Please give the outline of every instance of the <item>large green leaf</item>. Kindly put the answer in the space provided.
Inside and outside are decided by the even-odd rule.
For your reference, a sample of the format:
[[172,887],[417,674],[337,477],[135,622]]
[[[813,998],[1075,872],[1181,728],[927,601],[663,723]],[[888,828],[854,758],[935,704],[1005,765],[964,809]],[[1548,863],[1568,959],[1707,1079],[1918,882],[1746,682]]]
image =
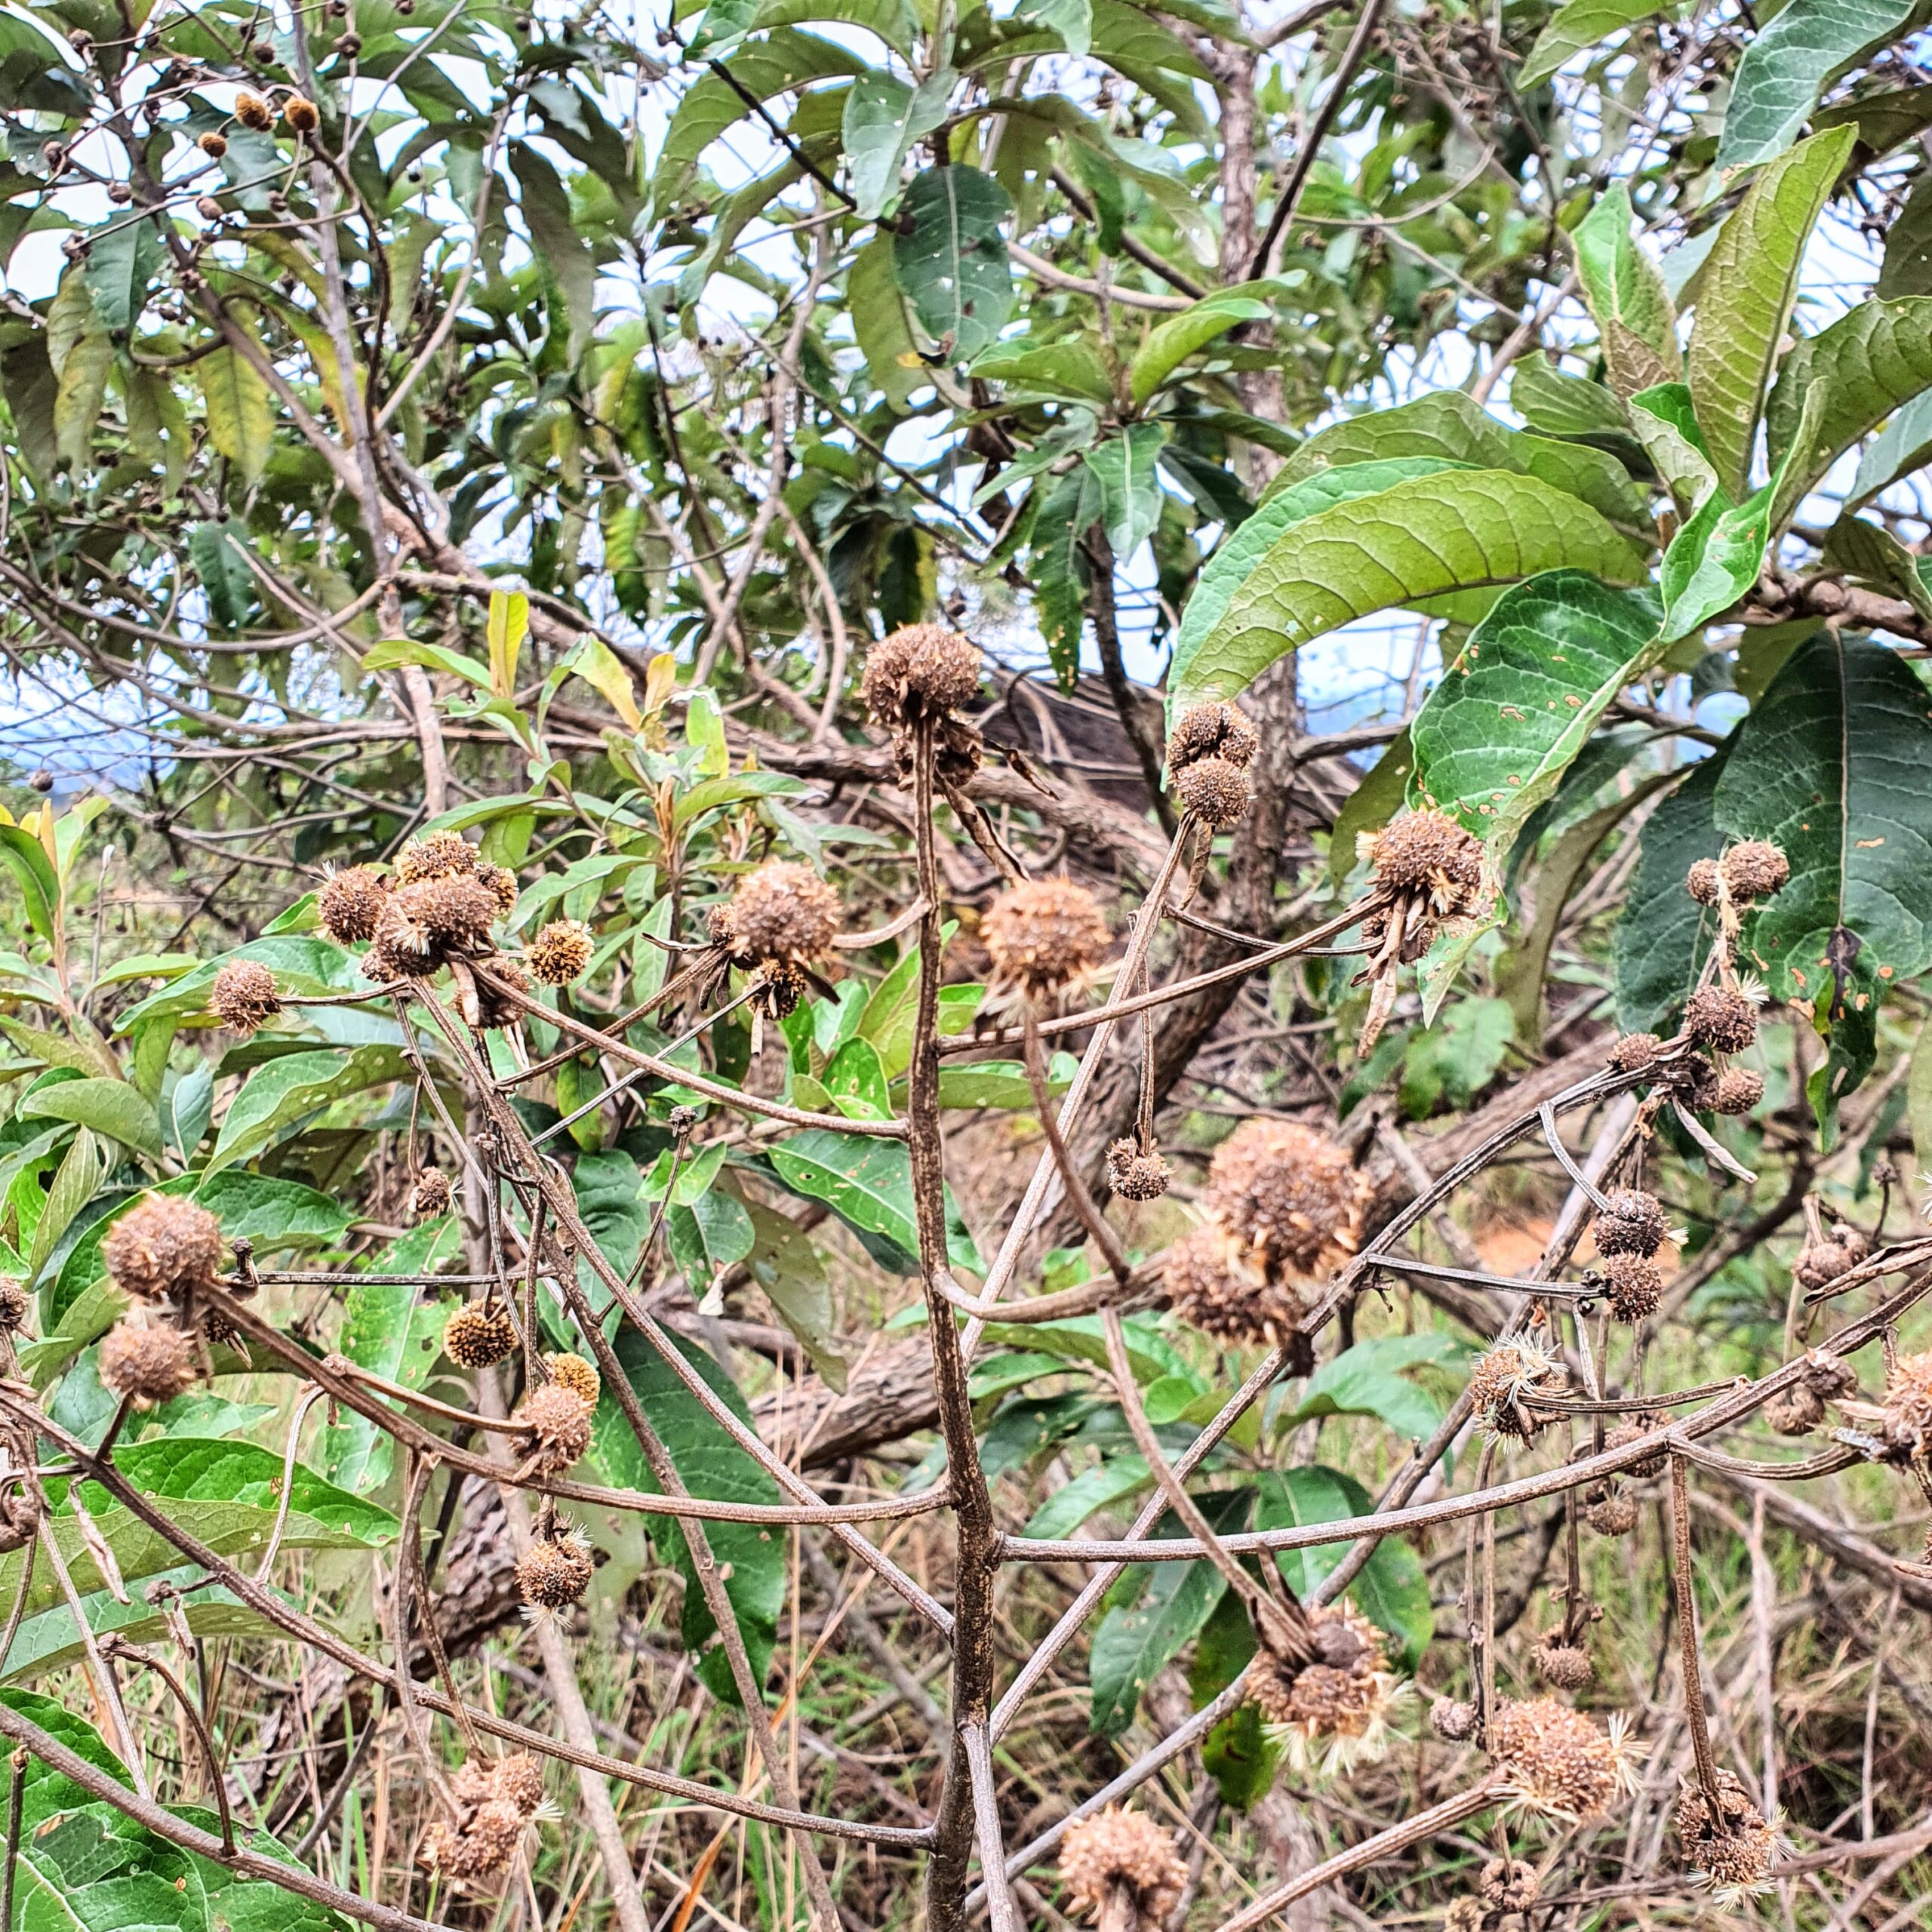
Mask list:
[[904,412],[915,389],[930,385],[931,379],[918,357],[903,294],[894,272],[892,237],[881,233],[857,253],[848,276],[848,303],[854,332],[871,380],[895,411]]
[[1546,354],[1539,349],[1519,358],[1511,371],[1510,405],[1533,428],[1548,434],[1567,437],[1610,438],[1620,442],[1631,436],[1632,429],[1625,405],[1605,385],[1565,374],[1557,368]]
[[[875,1259],[898,1273],[915,1272],[918,1247],[912,1201],[910,1158],[902,1143],[880,1137],[852,1136],[813,1128],[791,1135],[767,1149],[772,1166],[786,1186],[806,1198],[823,1201],[859,1235]],[[955,1264],[977,1270],[980,1264],[971,1240],[949,1211],[949,1250]]]
[[1361,1414],[1377,1417],[1404,1438],[1428,1438],[1442,1417],[1441,1406],[1403,1373],[1418,1365],[1443,1362],[1462,1352],[1451,1337],[1432,1332],[1408,1336],[1391,1336],[1357,1342],[1318,1367],[1307,1380],[1295,1410],[1279,1425],[1285,1429],[1308,1420],[1339,1414]]
[[846,97],[842,139],[857,216],[869,220],[884,211],[897,194],[901,166],[915,143],[945,119],[949,95],[958,78],[950,68],[941,68],[921,82],[916,88],[882,70],[862,74]]
[[1697,414],[1721,483],[1734,500],[1747,494],[1758,424],[1795,302],[1807,243],[1856,138],[1849,128],[1812,137],[1765,168],[1725,222],[1700,273],[1697,309],[1687,364],[1687,376]]
[[222,347],[200,359],[195,368],[202,388],[209,438],[217,451],[228,460],[245,488],[258,480],[266,465],[272,445],[275,420],[273,404],[266,383],[251,365],[232,348]]
[[1678,381],[1659,384],[1634,394],[1628,401],[1632,429],[1669,491],[1681,515],[1693,516],[1718,489],[1717,476],[1697,423],[1687,386]]
[[134,1087],[119,1079],[85,1078],[39,1088],[20,1104],[20,1113],[71,1121],[155,1159],[162,1153],[162,1131],[154,1109]]
[[509,160],[519,190],[515,202],[528,230],[533,253],[546,288],[552,293],[551,334],[556,334],[555,309],[560,304],[564,312],[566,365],[574,368],[592,328],[597,267],[592,248],[578,229],[568,189],[549,159],[525,142],[512,142]]
[[1264,296],[1280,288],[1278,282],[1262,281],[1218,291],[1153,328],[1134,355],[1129,368],[1129,388],[1136,406],[1144,405],[1181,363],[1208,343],[1244,321],[1263,318],[1271,312]]
[[1566,0],[1544,26],[1515,78],[1520,91],[1537,87],[1550,78],[1574,56],[1663,10],[1658,0]]
[[1162,498],[1156,466],[1169,432],[1164,423],[1141,423],[1128,426],[1089,452],[1084,460],[1100,484],[1101,521],[1114,556],[1125,562],[1159,522]]
[[996,337],[1013,310],[1014,291],[1002,225],[1013,213],[1005,190],[991,177],[966,165],[930,168],[915,177],[903,198],[894,257],[897,278],[921,325],[949,362],[969,361]]
[[1214,627],[1186,657],[1177,644],[1171,678],[1171,713],[1208,697],[1233,697],[1286,651],[1363,615],[1455,591],[1509,583],[1564,567],[1590,571],[1613,582],[1635,582],[1643,574],[1643,558],[1596,512],[1572,496],[1534,478],[1504,471],[1450,472],[1399,481],[1377,494],[1341,503],[1289,527],[1238,587]]
[[1885,595],[1907,600],[1921,617],[1932,622],[1932,580],[1928,580],[1924,569],[1925,561],[1910,551],[1888,529],[1848,514],[1839,517],[1827,533],[1820,560],[1826,568]]
[[254,1072],[229,1105],[208,1163],[211,1172],[253,1157],[272,1143],[286,1128],[336,1100],[403,1078],[409,1069],[398,1048],[371,1044],[344,1052],[332,1050],[293,1054],[278,1058]]
[[291,1179],[231,1169],[207,1172],[195,1189],[195,1199],[220,1220],[225,1238],[231,1241],[245,1238],[254,1243],[257,1258],[279,1253],[333,1246],[340,1242],[358,1216],[356,1210],[335,1197]]
[[1932,293],[1932,175],[1921,170],[1904,203],[1885,233],[1884,260],[1873,292],[1884,300]]
[[[29,1690],[10,1687],[0,1690],[0,1704],[29,1720],[89,1764],[131,1790],[132,1781],[125,1767],[91,1726],[52,1699]],[[88,1801],[82,1787],[30,1755],[21,1773],[23,1835],[28,1837],[49,1817]]]
[[1571,238],[1578,272],[1586,304],[1597,324],[1611,387],[1626,399],[1642,390],[1676,380],[1682,370],[1674,309],[1661,272],[1632,234],[1633,214],[1627,185],[1619,180],[1604,192]]
[[1751,167],[1774,158],[1801,130],[1829,82],[1894,38],[1916,11],[1916,0],[1790,0],[1749,40],[1733,77],[1715,165],[1719,171]]
[[1087,532],[1100,513],[1101,479],[1084,461],[1067,473],[1040,486],[1031,518],[1028,549],[1038,620],[1051,663],[1063,691],[1072,692],[1077,684],[1087,597],[1092,571],[1084,542]]

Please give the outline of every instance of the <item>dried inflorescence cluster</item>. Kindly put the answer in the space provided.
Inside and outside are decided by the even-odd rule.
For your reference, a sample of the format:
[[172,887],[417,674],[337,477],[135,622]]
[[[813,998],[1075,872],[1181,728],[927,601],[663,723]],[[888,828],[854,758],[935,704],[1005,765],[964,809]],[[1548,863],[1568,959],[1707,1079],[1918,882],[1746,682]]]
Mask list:
[[579,1601],[589,1586],[595,1570],[589,1541],[580,1531],[558,1522],[546,1534],[534,1537],[516,1560],[515,1571],[519,1592],[527,1611],[538,1614],[559,1611]]
[[1487,1742],[1512,1804],[1542,1815],[1575,1821],[1607,1811],[1618,1796],[1634,1789],[1638,1753],[1626,1737],[1621,1715],[1613,1717],[1607,1731],[1594,1718],[1552,1697],[1540,1697],[1527,1700],[1500,1700],[1489,1721]]
[[513,1413],[510,1420],[518,1426],[518,1447],[525,1466],[531,1473],[543,1475],[561,1475],[581,1458],[589,1447],[594,1404],[561,1380],[553,1380],[529,1390]]
[[891,733],[901,783],[912,781],[918,737],[928,732],[934,744],[934,774],[977,841],[986,845],[986,826],[961,789],[978,770],[984,755],[985,744],[978,729],[957,714],[977,697],[983,660],[978,646],[963,635],[931,623],[904,626],[870,648],[861,681],[860,694],[873,720]]
[[1497,1344],[1478,1358],[1472,1371],[1469,1389],[1473,1413],[1479,1425],[1491,1435],[1528,1439],[1542,1423],[1527,1404],[1527,1399],[1537,1395],[1559,1395],[1567,1388],[1567,1378],[1559,1358],[1541,1341],[1531,1336],[1518,1336]]
[[210,1008],[226,1025],[245,1035],[251,1035],[277,1017],[284,1009],[273,974],[258,961],[235,959],[223,964],[216,975],[209,1001]]
[[460,1767],[450,1784],[454,1815],[432,1824],[423,1841],[420,1858],[427,1867],[445,1880],[472,1887],[498,1875],[509,1866],[522,1843],[525,1832],[543,1805],[545,1795],[541,1764],[528,1754],[518,1754],[494,1761],[472,1758]]
[[1725,1901],[1764,1889],[1780,1847],[1778,1836],[1734,1773],[1718,1768],[1714,1774],[1715,1792],[1709,1795],[1700,1783],[1687,1780],[1683,1787],[1673,1822],[1685,1863]]
[[428,833],[405,845],[396,859],[394,884],[383,894],[363,969],[365,976],[380,983],[427,977],[448,963],[488,956],[494,952],[491,928],[515,904],[516,889],[513,874],[480,861],[475,849],[457,832],[444,830]]
[[1105,918],[1093,893],[1067,878],[1051,877],[1023,881],[1001,893],[989,907],[980,930],[991,964],[993,990],[1041,1005],[1070,993],[1090,980],[1106,954],[1112,940]]
[[487,1368],[505,1361],[515,1352],[519,1341],[515,1322],[505,1305],[500,1301],[490,1299],[464,1304],[453,1312],[445,1324],[443,1349],[459,1367],[472,1369]]
[[1377,1040],[1394,1005],[1399,965],[1420,958],[1446,923],[1477,912],[1484,902],[1485,865],[1481,844],[1449,814],[1428,806],[1396,817],[1380,832],[1361,835],[1358,851],[1370,861],[1373,906],[1362,927],[1363,937],[1373,950],[1354,983],[1371,985],[1370,1006],[1358,1042],[1358,1054],[1365,1056]]
[[1922,1466],[1932,1465],[1932,1351],[1897,1356],[1891,1365],[1885,1387],[1881,1423],[1884,1438],[1892,1451]]
[[1187,1868],[1165,1832],[1144,1814],[1109,1807],[1068,1826],[1060,1850],[1058,1867],[1071,1905],[1110,1932],[1156,1932],[1180,1902],[1187,1878]]
[[1107,1183],[1112,1194],[1122,1199],[1140,1203],[1159,1198],[1166,1193],[1172,1177],[1167,1162],[1153,1149],[1143,1150],[1134,1138],[1122,1138],[1109,1145],[1106,1158]]
[[1404,1686],[1391,1670],[1383,1632],[1348,1604],[1318,1606],[1307,1612],[1313,1657],[1303,1662],[1281,1657],[1264,1638],[1247,1676],[1247,1693],[1265,1718],[1288,1743],[1291,1758],[1301,1765],[1318,1764],[1332,1774],[1380,1754],[1388,1740],[1389,1715]]
[[98,1353],[97,1372],[103,1387],[142,1411],[164,1404],[186,1392],[198,1377],[199,1366],[193,1341],[180,1327],[142,1316],[121,1320],[103,1337]]
[[186,1303],[217,1283],[224,1245],[220,1220],[213,1213],[195,1202],[172,1194],[150,1193],[116,1220],[102,1242],[102,1257],[115,1284],[137,1301]]
[[1225,830],[1238,822],[1252,798],[1247,769],[1260,749],[1259,736],[1251,721],[1233,706],[1217,700],[1192,706],[1180,717],[1168,742],[1167,761],[1174,792],[1192,818],[1211,831]]
[[837,891],[808,865],[773,860],[741,877],[730,899],[712,909],[707,923],[712,949],[694,970],[703,982],[715,981],[728,966],[753,976],[753,995],[760,1014],[781,1019],[795,1009],[810,989],[811,970],[831,949],[840,931],[843,909]]
[[531,975],[540,983],[555,987],[565,986],[578,979],[589,967],[595,949],[589,927],[580,920],[561,919],[545,924],[525,949],[525,962]]

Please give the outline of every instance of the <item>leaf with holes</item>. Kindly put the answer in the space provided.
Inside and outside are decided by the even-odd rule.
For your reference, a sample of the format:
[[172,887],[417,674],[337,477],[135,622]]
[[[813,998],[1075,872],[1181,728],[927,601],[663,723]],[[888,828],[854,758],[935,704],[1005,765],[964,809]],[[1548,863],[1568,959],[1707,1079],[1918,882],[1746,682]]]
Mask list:
[[1011,201],[996,180],[971,166],[958,165],[929,169],[916,177],[903,195],[894,256],[896,275],[921,324],[952,362],[969,361],[993,341],[1011,313],[1014,297],[1002,226],[1013,214]]

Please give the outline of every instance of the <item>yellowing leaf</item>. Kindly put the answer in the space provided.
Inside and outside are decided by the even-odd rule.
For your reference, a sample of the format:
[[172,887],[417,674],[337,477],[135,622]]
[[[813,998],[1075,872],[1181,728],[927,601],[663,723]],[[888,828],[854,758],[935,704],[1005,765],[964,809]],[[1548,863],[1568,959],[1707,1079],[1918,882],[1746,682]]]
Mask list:
[[618,713],[630,731],[635,732],[642,729],[644,719],[638,707],[629,674],[613,652],[599,638],[587,635],[571,652],[568,669],[595,688]]
[[506,699],[513,696],[516,669],[522,643],[528,629],[528,599],[524,593],[497,591],[491,593],[487,626],[491,690],[494,696]]

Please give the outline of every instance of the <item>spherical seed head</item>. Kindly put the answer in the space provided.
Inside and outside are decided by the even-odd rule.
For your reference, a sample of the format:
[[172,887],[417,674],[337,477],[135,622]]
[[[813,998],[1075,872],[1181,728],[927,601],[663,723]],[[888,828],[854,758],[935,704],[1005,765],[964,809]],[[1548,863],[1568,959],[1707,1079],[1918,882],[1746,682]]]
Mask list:
[[454,1195],[449,1177],[439,1169],[427,1168],[418,1174],[413,1191],[411,1206],[414,1217],[419,1221],[433,1219],[449,1211]]
[[1715,1773],[1715,1805],[1695,1780],[1685,1780],[1673,1822],[1686,1862],[1696,1869],[1724,1895],[1735,1895],[1755,1890],[1764,1882],[1778,1850],[1777,1836],[1734,1773],[1721,1769]]
[[1647,1258],[1655,1254],[1667,1238],[1668,1225],[1663,1205],[1656,1195],[1642,1189],[1622,1189],[1612,1190],[1604,1197],[1609,1206],[1594,1223],[1593,1234],[1598,1253],[1606,1259],[1621,1254],[1633,1254]]
[[1863,1257],[1836,1240],[1830,1238],[1808,1244],[1801,1250],[1794,1263],[1794,1273],[1799,1284],[1810,1290],[1828,1286],[1850,1271]]
[[578,978],[589,966],[595,947],[589,927],[580,920],[565,919],[551,921],[542,928],[526,949],[525,958],[531,974],[541,983],[560,988]]
[[581,1355],[567,1352],[547,1355],[543,1360],[553,1381],[576,1394],[583,1401],[594,1406],[601,1394],[601,1379],[596,1368]]
[[1183,807],[1213,831],[1227,830],[1238,823],[1251,803],[1251,792],[1247,776],[1241,768],[1226,759],[1209,758],[1187,766],[1174,779],[1174,789]]
[[473,872],[476,862],[475,849],[457,832],[445,829],[431,832],[406,843],[396,857],[395,870],[399,881],[405,884],[417,884],[431,878]]
[[1063,876],[1025,881],[1001,894],[988,910],[980,928],[997,980],[1038,999],[1064,991],[1099,965],[1111,941],[1106,921],[1093,894],[1084,888]]
[[1707,857],[1694,861],[1687,872],[1684,888],[1694,901],[1703,906],[1715,905],[1718,897],[1720,875],[1717,860]]
[[477,1025],[484,1029],[506,1027],[525,1017],[525,1010],[511,995],[512,992],[528,994],[534,982],[518,961],[498,955],[490,959],[488,975],[476,978]]
[[980,649],[968,637],[939,626],[919,623],[899,629],[869,650],[861,683],[861,695],[875,722],[896,730],[923,718],[938,718],[971,702],[978,694],[982,664]]
[[1715,1112],[1721,1115],[1740,1116],[1749,1113],[1764,1097],[1765,1083],[1762,1075],[1752,1069],[1734,1067],[1725,1070],[1718,1079],[1713,1104]]
[[424,1861],[442,1878],[459,1882],[472,1882],[491,1877],[506,1868],[516,1852],[526,1823],[512,1804],[500,1798],[490,1798],[475,1805],[459,1829],[438,1820],[426,1838],[423,1851]]
[[514,909],[519,894],[516,875],[509,868],[488,864],[479,864],[475,867],[476,876],[495,894],[501,913],[506,915]]
[[200,149],[211,158],[218,159],[226,154],[228,144],[226,137],[217,131],[210,131],[198,137],[197,144]]
[[1614,1044],[1607,1057],[1607,1063],[1611,1070],[1618,1072],[1633,1072],[1652,1065],[1658,1057],[1663,1043],[1655,1033],[1640,1032],[1623,1036]]
[[1214,758],[1244,770],[1260,750],[1260,736],[1252,722],[1234,706],[1221,701],[1210,701],[1190,707],[1181,715],[1168,743],[1167,761],[1169,771],[1176,776],[1200,761]]
[[1561,1641],[1560,1632],[1550,1632],[1538,1642],[1533,1654],[1536,1669],[1543,1681],[1554,1689],[1573,1692],[1588,1686],[1594,1677],[1594,1668],[1587,1651],[1581,1647]]
[[253,1034],[283,1011],[273,974],[260,962],[250,960],[232,960],[219,969],[210,997],[210,1008],[226,1025],[245,1035]]
[[1464,1897],[1453,1900],[1444,1915],[1443,1932],[1481,1932],[1485,1921],[1486,1909],[1481,1899]]
[[1897,1357],[1888,1377],[1884,1394],[1883,1429],[1887,1441],[1922,1459],[1932,1444],[1932,1351]]
[[137,1407],[144,1409],[174,1399],[193,1385],[198,1371],[194,1347],[188,1335],[170,1325],[150,1325],[124,1319],[108,1332],[100,1343],[97,1372],[103,1385],[115,1395],[131,1400]]
[[144,1197],[114,1223],[102,1244],[102,1256],[116,1285],[137,1300],[152,1302],[175,1297],[214,1285],[220,1269],[223,1243],[220,1223],[212,1212],[174,1195],[153,1194]]
[[1430,1727],[1441,1739],[1451,1743],[1466,1743],[1473,1737],[1477,1727],[1477,1713],[1472,1703],[1439,1694],[1432,1700],[1429,1713]]
[[1798,1437],[1809,1433],[1825,1418],[1825,1404],[1820,1395],[1801,1382],[1770,1397],[1762,1411],[1766,1422],[1774,1432],[1785,1437]]
[[589,1553],[580,1537],[564,1536],[534,1540],[516,1561],[515,1574],[524,1603],[533,1609],[555,1611],[579,1601],[591,1582],[594,1566]]
[[781,1020],[796,1011],[811,992],[811,980],[804,968],[780,961],[764,966],[753,996],[754,1004],[768,1017]]
[[1109,1807],[1070,1825],[1061,1844],[1058,1867],[1072,1905],[1097,1920],[1115,1889],[1125,1892],[1133,1906],[1133,1925],[1157,1928],[1178,1903],[1187,1878],[1187,1869],[1164,1830],[1144,1814]]
[[1684,1029],[1694,1043],[1716,1053],[1730,1054],[1743,1051],[1757,1038],[1758,1011],[1755,1004],[1743,994],[1716,985],[1699,989],[1687,1001],[1684,1014]]
[[319,125],[319,112],[315,103],[300,95],[291,95],[283,104],[283,118],[291,129],[300,135],[313,132]]
[[266,131],[273,125],[273,116],[267,103],[253,93],[244,91],[237,95],[234,109],[235,116],[244,126],[258,131]]
[[487,946],[491,928],[500,915],[497,896],[472,873],[450,872],[402,888],[395,897],[429,940],[431,952],[441,955]]
[[1377,1628],[1347,1604],[1317,1607],[1309,1613],[1315,1654],[1314,1660],[1300,1665],[1272,1654],[1265,1641],[1247,1680],[1250,1695],[1270,1723],[1285,1728],[1291,1756],[1300,1764],[1318,1763],[1329,1773],[1346,1770],[1364,1758],[1379,1755],[1387,1739],[1389,1713],[1400,1686],[1389,1671],[1383,1637]]
[[325,930],[339,943],[345,945],[368,941],[374,937],[388,895],[382,881],[370,869],[358,866],[334,872],[325,882],[318,898],[318,912]]
[[509,1804],[524,1819],[531,1817],[545,1802],[546,1795],[542,1762],[533,1754],[518,1752],[505,1756],[491,1767],[488,1775],[490,1789],[488,1794]]
[[509,1313],[500,1303],[469,1303],[454,1311],[446,1321],[443,1340],[444,1351],[461,1367],[477,1369],[493,1366],[509,1358],[518,1345],[517,1330]]
[[1604,1812],[1632,1783],[1632,1755],[1623,1740],[1620,1719],[1607,1734],[1592,1717],[1550,1697],[1540,1697],[1529,1700],[1500,1700],[1489,1726],[1489,1748],[1517,1803],[1530,1810],[1573,1821]]
[[0,1276],[0,1334],[11,1335],[20,1332],[24,1327],[29,1300],[20,1281],[11,1277]]
[[[1656,1432],[1657,1425],[1654,1419],[1647,1417],[1632,1417],[1609,1431],[1605,1438],[1605,1448],[1617,1451],[1647,1439]],[[1642,1458],[1629,1466],[1628,1472],[1633,1477],[1644,1480],[1661,1472],[1666,1457],[1661,1452],[1655,1456]]]
[[1371,869],[1376,882],[1394,892],[1425,895],[1433,910],[1443,915],[1464,910],[1474,903],[1482,884],[1483,860],[1481,843],[1448,814],[1426,807],[1398,817],[1372,838]]
[[1838,1401],[1856,1392],[1858,1387],[1857,1374],[1848,1361],[1816,1349],[1806,1356],[1802,1370],[1803,1383],[1824,1401]]
[[1626,1492],[1616,1490],[1585,1508],[1585,1519],[1593,1531],[1606,1537],[1620,1537],[1630,1534],[1635,1527],[1638,1512],[1635,1500]]
[[1523,1407],[1524,1398],[1536,1393],[1558,1393],[1567,1383],[1560,1361],[1545,1347],[1527,1337],[1521,1337],[1494,1346],[1477,1360],[1472,1371],[1469,1389],[1474,1412],[1484,1427],[1494,1435],[1527,1438],[1539,1425],[1534,1412]]
[[1478,1896],[1494,1911],[1526,1912],[1536,1904],[1541,1888],[1534,1867],[1525,1862],[1494,1857],[1485,1863],[1478,1878]]
[[580,1459],[590,1445],[592,1407],[579,1393],[558,1383],[548,1383],[529,1392],[510,1418],[524,1430],[523,1455],[533,1462],[537,1474],[560,1475]]
[[1309,1277],[1327,1272],[1355,1251],[1367,1192],[1364,1175],[1352,1165],[1346,1151],[1315,1130],[1296,1121],[1256,1118],[1244,1122],[1217,1151],[1211,1164],[1207,1202],[1210,1212],[1269,1261]]
[[1171,1172],[1158,1152],[1142,1152],[1137,1141],[1130,1137],[1113,1142],[1107,1150],[1107,1182],[1112,1192],[1121,1199],[1143,1202],[1159,1198],[1167,1193]]
[[1191,1231],[1168,1250],[1164,1275],[1171,1303],[1183,1320],[1233,1346],[1275,1346],[1297,1331],[1307,1311],[1292,1282],[1273,1278],[1263,1268],[1260,1257],[1217,1223],[1209,1223]]
[[743,967],[783,964],[804,966],[826,954],[839,932],[842,909],[837,892],[808,865],[772,860],[742,878],[714,924],[735,963]]
[[460,1805],[472,1807],[500,1795],[496,1785],[497,1764],[481,1755],[466,1758],[451,1777],[451,1793]]
[[1726,851],[1718,865],[1731,899],[1740,903],[1754,901],[1776,894],[1788,881],[1791,875],[1789,860],[1782,850],[1768,841],[1753,840],[1741,842]]
[[1610,1257],[1603,1271],[1606,1284],[1605,1297],[1613,1318],[1620,1321],[1634,1324],[1655,1312],[1660,1302],[1663,1278],[1653,1262],[1634,1253],[1620,1253]]

